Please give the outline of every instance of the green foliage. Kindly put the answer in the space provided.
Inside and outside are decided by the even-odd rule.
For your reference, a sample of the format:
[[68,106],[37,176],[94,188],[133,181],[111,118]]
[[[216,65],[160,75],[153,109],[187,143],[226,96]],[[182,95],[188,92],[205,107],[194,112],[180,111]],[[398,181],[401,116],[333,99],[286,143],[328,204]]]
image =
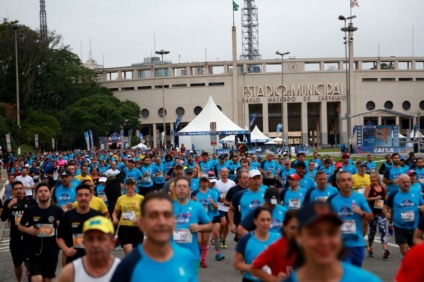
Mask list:
[[38,134],[39,138],[39,142],[40,148],[44,148],[47,149],[51,148],[51,142],[52,138],[56,138],[60,136],[61,131],[61,127],[59,122],[57,118],[52,115],[46,114],[36,111],[31,111],[30,113],[22,124],[21,135],[21,142],[24,142],[28,144],[34,144],[34,135]]

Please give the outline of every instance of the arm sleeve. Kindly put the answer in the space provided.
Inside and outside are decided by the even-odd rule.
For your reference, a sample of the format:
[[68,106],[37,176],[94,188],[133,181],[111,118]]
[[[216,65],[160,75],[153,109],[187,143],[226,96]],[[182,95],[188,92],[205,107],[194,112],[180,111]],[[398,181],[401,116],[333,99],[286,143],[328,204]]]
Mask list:
[[240,224],[240,225],[248,231],[251,231],[255,229],[256,227],[253,220],[253,215],[254,211],[250,211],[242,221]]
[[238,208],[242,194],[243,193],[239,192],[233,197],[232,201],[232,205],[235,209],[239,209]]
[[248,242],[251,236],[251,233],[248,233],[242,236],[237,244],[236,248],[236,252],[238,252],[244,255],[245,255],[245,250]]

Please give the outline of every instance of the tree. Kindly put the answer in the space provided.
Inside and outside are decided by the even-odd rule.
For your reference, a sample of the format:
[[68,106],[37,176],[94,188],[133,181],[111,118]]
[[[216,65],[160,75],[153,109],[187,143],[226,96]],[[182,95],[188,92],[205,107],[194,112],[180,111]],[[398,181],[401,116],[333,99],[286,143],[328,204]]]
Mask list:
[[59,122],[57,118],[52,115],[47,114],[37,111],[31,111],[27,117],[22,124],[21,135],[21,142],[28,144],[34,144],[34,135],[38,133],[39,139],[39,143],[41,148],[50,148],[52,138],[57,139],[60,135],[61,131],[61,127]]

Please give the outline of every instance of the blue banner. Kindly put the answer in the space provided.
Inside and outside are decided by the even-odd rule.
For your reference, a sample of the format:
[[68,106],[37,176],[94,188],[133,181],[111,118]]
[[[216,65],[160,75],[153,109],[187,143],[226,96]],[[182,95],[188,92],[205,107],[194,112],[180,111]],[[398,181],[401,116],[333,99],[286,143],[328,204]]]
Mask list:
[[363,131],[363,146],[366,147],[373,147],[375,143],[375,127],[373,126],[364,126]]
[[139,132],[139,136],[138,136],[140,140],[143,139],[144,136],[143,135],[141,131]]
[[393,147],[398,147],[400,146],[399,137],[399,126],[396,125],[392,127],[393,131],[392,130],[393,140]]
[[256,118],[256,113],[252,113],[250,116],[249,122],[250,126],[252,126]]
[[124,138],[124,130],[122,129],[121,128],[120,135],[121,142],[123,142]]
[[90,140],[90,144],[92,151],[94,148],[94,144],[93,133],[91,129],[89,131]]
[[360,147],[362,146],[363,142],[362,126],[357,126],[357,146]]
[[90,144],[89,135],[87,131],[84,131],[84,137],[86,142],[87,150],[90,150]]
[[278,123],[276,130],[277,134],[278,133],[282,130],[283,127],[282,123]]
[[120,136],[119,135],[116,131],[115,133],[113,133],[110,137],[110,141],[111,139],[112,143],[118,143],[119,141]]
[[419,125],[417,124],[415,124],[413,130],[413,138],[417,137],[416,136],[416,134],[419,128]]
[[181,116],[177,116],[175,124],[175,129],[178,129],[178,127],[180,124],[182,120],[182,117]]

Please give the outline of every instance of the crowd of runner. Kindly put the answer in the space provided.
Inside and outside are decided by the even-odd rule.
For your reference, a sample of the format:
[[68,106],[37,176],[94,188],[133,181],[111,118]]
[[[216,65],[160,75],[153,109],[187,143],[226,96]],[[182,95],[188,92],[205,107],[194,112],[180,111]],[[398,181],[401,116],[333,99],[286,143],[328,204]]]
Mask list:
[[[396,281],[422,281],[424,276],[422,268],[416,266],[423,251],[424,219],[420,220],[424,207],[424,170],[422,158],[415,158],[412,152],[407,160],[396,153],[389,155],[379,169],[371,154],[366,161],[354,160],[346,152],[338,162],[332,157],[320,157],[316,151],[308,161],[305,154],[300,152],[293,156],[286,152],[279,155],[267,152],[266,156],[234,153],[220,155],[181,150],[164,153],[160,150],[140,151],[126,150],[74,151],[24,155],[16,158],[11,155],[3,161],[8,177],[4,187],[4,198],[0,202],[1,220],[6,221],[10,228],[10,248],[17,282],[22,280],[25,274],[33,281],[48,281],[55,277],[58,262],[64,266],[56,281],[197,281],[199,268],[207,268],[209,263],[219,263],[225,259],[228,239],[238,242],[233,257],[235,269],[243,274],[243,281],[358,281],[363,278],[372,281],[381,281],[378,277],[361,269],[365,255],[375,257],[373,243],[378,230],[380,237],[382,259],[390,259],[386,233],[393,235],[403,258]],[[122,249],[125,255],[122,261],[112,255],[112,251]],[[215,262],[206,261],[210,247],[214,252]]]

